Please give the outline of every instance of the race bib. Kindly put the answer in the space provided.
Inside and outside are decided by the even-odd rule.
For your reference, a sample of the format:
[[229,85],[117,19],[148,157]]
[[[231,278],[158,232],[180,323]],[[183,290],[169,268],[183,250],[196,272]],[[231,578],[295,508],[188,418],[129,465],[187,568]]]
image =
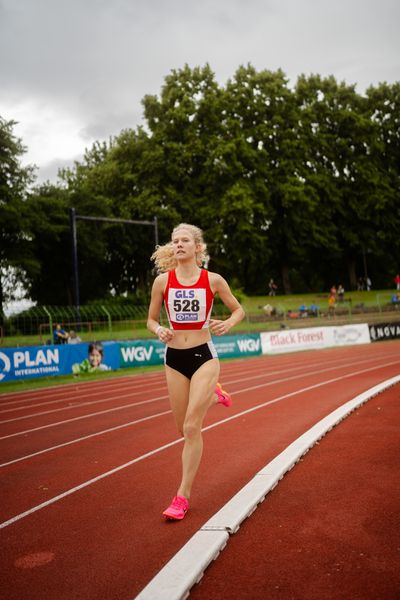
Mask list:
[[168,296],[168,305],[170,320],[177,323],[197,323],[205,321],[206,317],[206,291],[204,288],[182,289],[170,288]]

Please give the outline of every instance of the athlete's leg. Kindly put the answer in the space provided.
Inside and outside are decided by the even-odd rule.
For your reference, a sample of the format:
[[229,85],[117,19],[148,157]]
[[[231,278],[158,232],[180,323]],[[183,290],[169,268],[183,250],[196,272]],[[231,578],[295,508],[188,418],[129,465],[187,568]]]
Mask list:
[[183,437],[183,426],[189,401],[190,380],[178,371],[165,364],[165,370],[168,390],[170,403],[174,419],[178,430]]
[[199,466],[202,454],[203,447],[203,443],[201,431],[203,421],[209,407],[215,403],[215,387],[218,380],[220,368],[218,358],[213,358],[205,363],[196,371],[191,380],[190,385],[189,400],[183,425],[183,433],[185,440],[182,455],[182,480],[178,490],[178,494],[189,499],[193,482]]

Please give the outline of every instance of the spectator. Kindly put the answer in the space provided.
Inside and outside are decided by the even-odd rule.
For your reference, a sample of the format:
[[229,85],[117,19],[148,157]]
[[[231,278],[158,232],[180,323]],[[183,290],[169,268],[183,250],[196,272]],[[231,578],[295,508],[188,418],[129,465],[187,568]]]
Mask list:
[[344,295],[345,291],[343,285],[341,284],[339,284],[337,291],[338,298],[338,302],[341,303],[344,301]]
[[365,278],[365,286],[367,291],[370,291],[372,286],[372,284],[371,280],[367,275]]
[[399,291],[400,291],[400,274],[397,274],[394,279],[394,281],[396,286],[396,290]]
[[305,304],[304,303],[300,305],[299,309],[299,313],[301,317],[307,317],[308,315],[307,308]]
[[67,339],[68,344],[74,344],[81,343],[82,341],[81,339],[74,330],[71,330],[69,333],[68,341]]
[[359,277],[357,281],[357,291],[363,291],[364,289],[364,281],[362,277]]
[[329,315],[335,314],[334,313],[336,306],[336,296],[332,294],[331,293],[328,299],[328,311]]
[[272,305],[268,304],[267,304],[262,307],[264,312],[267,316],[272,316],[276,314],[276,310]]
[[68,336],[67,332],[63,329],[62,329],[60,324],[58,323],[57,323],[55,328],[53,331],[53,343],[57,345],[60,344],[65,344],[68,340]]
[[276,291],[278,286],[275,284],[274,279],[271,278],[268,285],[269,287],[269,296],[274,296],[276,295]]
[[315,303],[311,303],[309,307],[309,312],[310,316],[318,316],[319,308]]

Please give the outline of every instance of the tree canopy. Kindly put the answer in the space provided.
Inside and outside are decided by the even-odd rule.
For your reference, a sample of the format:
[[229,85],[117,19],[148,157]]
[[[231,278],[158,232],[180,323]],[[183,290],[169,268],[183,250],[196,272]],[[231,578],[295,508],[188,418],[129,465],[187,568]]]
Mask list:
[[[167,75],[159,95],[143,97],[145,127],[127,128],[107,142],[97,141],[72,168],[61,170],[59,183],[32,187],[33,169],[23,169],[18,162],[25,149],[12,133],[13,122],[0,121],[0,217],[2,224],[1,268],[13,267],[35,301],[60,304],[73,303],[71,241],[68,210],[74,206],[78,214],[138,220],[159,219],[160,244],[168,240],[172,228],[179,222],[191,222],[203,228],[210,255],[209,269],[221,272],[233,285],[251,293],[266,294],[268,280],[273,277],[284,292],[328,290],[334,282],[354,289],[358,277],[368,274],[376,287],[390,287],[399,268],[400,240],[398,233],[400,221],[399,180],[400,152],[400,83],[372,86],[361,96],[352,85],[316,75],[300,76],[292,87],[282,71],[257,70],[250,65],[240,66],[225,86],[218,84],[210,66],[191,68],[186,66]],[[148,290],[153,273],[149,258],[154,248],[154,238],[148,227],[130,227],[120,224],[78,222],[78,248],[81,302],[87,302],[114,294],[139,294]]]

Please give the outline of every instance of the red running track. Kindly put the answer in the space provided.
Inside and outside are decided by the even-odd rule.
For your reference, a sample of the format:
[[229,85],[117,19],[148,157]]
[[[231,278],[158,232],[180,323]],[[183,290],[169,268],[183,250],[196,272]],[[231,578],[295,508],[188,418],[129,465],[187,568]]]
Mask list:
[[[234,395],[234,406],[228,410],[218,405],[208,412],[204,433],[205,449],[188,515],[182,523],[165,523],[160,515],[178,485],[182,441],[176,434],[169,409],[163,372],[156,373],[0,396],[0,470],[2,497],[0,512],[1,559],[0,586],[6,599],[100,599],[117,600],[132,599],[204,523],[265,465],[305,431],[336,408],[368,389],[400,372],[400,342],[393,342],[236,361],[222,364],[222,382]],[[296,485],[310,485],[305,460],[296,470],[304,476]],[[285,564],[287,548],[276,546],[274,555],[279,564]],[[236,585],[237,598],[249,587],[243,578],[243,590]],[[202,598],[201,586],[192,591]],[[290,480],[288,475],[273,493]],[[245,544],[246,557],[252,548]],[[247,530],[246,520],[239,532]],[[347,426],[347,420],[336,429]]]

